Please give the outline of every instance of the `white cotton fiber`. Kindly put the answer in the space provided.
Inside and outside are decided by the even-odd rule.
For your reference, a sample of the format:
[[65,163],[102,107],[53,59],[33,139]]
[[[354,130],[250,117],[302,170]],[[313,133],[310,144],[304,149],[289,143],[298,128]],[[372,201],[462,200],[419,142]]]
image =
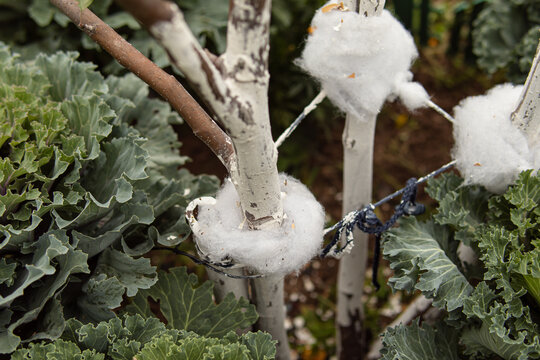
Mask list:
[[455,146],[453,150],[453,157],[457,162],[457,166],[467,184],[479,184],[496,193],[502,193],[515,180],[521,171],[532,168],[538,168],[540,156],[539,149],[529,149],[526,138],[511,122],[511,113],[515,110],[523,87],[506,84],[491,89],[486,95],[471,97],[464,100],[454,109],[455,117],[454,130]]
[[219,262],[229,256],[236,263],[245,265],[260,273],[267,274],[286,274],[297,270],[317,254],[323,241],[324,215],[324,210],[307,188],[297,180],[285,175],[280,175],[281,189],[283,196],[283,206],[286,217],[279,229],[249,230],[244,220],[236,190],[231,182],[227,180],[217,195],[215,205],[199,205],[197,221],[199,226],[194,232],[196,242],[202,253],[214,262]]
[[337,1],[331,1],[316,12],[311,25],[311,34],[308,38],[302,56],[297,62],[301,67],[318,80],[332,102],[343,111],[361,117],[364,112],[378,113],[387,98],[391,96],[399,96],[409,108],[414,109],[425,105],[429,97],[421,85],[409,83],[413,75],[409,72],[410,65],[417,56],[417,52],[412,35],[386,10],[379,16],[365,16],[335,5],[332,10],[327,10]]

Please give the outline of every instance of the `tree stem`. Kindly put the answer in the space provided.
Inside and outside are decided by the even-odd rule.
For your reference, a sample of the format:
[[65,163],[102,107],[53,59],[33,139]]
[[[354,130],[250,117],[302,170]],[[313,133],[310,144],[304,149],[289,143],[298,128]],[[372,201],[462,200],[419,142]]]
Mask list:
[[[368,236],[355,228],[354,234],[355,244],[350,253],[340,260],[338,279],[337,310],[336,328],[337,332],[337,354],[339,359],[347,360],[364,359],[367,348],[365,339],[364,318],[364,311],[362,298],[366,271],[368,251]],[[356,118],[350,114],[347,114],[343,138],[344,154],[343,215],[360,208],[370,203],[372,198],[373,153],[376,119],[377,115],[365,112],[362,118]],[[346,0],[345,5],[365,16],[377,16],[381,14],[385,4],[385,0]]]

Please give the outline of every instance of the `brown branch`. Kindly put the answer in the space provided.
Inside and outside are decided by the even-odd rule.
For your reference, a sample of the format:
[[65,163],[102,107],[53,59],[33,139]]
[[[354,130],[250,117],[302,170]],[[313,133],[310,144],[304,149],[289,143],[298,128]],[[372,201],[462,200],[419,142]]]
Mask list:
[[[81,12],[75,0],[50,0],[50,2],[69,18],[76,25],[89,36],[122,65],[139,77],[166,100],[180,115],[192,129],[195,135],[205,143],[218,157],[230,172],[235,156],[234,149],[229,137],[210,117],[174,77],[164,71],[147,58],[87,8]],[[168,14],[159,12],[159,8],[154,6],[154,13],[148,12],[140,16],[144,19],[161,19]]]

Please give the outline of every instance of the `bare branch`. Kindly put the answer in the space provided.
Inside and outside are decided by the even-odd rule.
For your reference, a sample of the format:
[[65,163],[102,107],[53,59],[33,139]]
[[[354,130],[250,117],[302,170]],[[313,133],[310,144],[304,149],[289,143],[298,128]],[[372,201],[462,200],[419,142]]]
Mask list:
[[[136,49],[88,9],[81,12],[75,0],[51,0],[52,4],[70,18],[72,22],[88,35],[122,65],[139,77],[164,98],[181,116],[193,130],[194,134],[202,140],[218,157],[230,172],[235,155],[230,139],[208,115],[175,78],[161,69]],[[164,14],[158,12],[158,16],[166,16]]]
[[[227,127],[222,120],[222,114],[232,113],[232,104],[225,101],[229,92],[221,74],[205,51],[199,44],[186,23],[183,14],[175,3],[162,0],[117,0],[117,2],[129,12],[146,27],[153,37],[157,39],[167,52],[172,63],[185,75],[189,82],[218,117],[222,124]],[[237,115],[246,109],[236,109]]]

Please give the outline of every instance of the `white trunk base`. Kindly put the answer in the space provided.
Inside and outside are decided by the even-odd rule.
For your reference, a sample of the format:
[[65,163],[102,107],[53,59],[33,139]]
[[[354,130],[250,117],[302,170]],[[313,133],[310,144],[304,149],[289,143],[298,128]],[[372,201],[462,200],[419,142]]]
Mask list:
[[261,330],[266,331],[272,334],[273,339],[278,341],[277,347],[276,360],[290,360],[290,350],[287,336],[284,324],[285,319],[284,298],[284,280],[282,276],[269,276],[261,279],[255,279],[251,282],[252,288],[252,300],[255,304],[259,315],[259,319],[255,326],[255,330]]

